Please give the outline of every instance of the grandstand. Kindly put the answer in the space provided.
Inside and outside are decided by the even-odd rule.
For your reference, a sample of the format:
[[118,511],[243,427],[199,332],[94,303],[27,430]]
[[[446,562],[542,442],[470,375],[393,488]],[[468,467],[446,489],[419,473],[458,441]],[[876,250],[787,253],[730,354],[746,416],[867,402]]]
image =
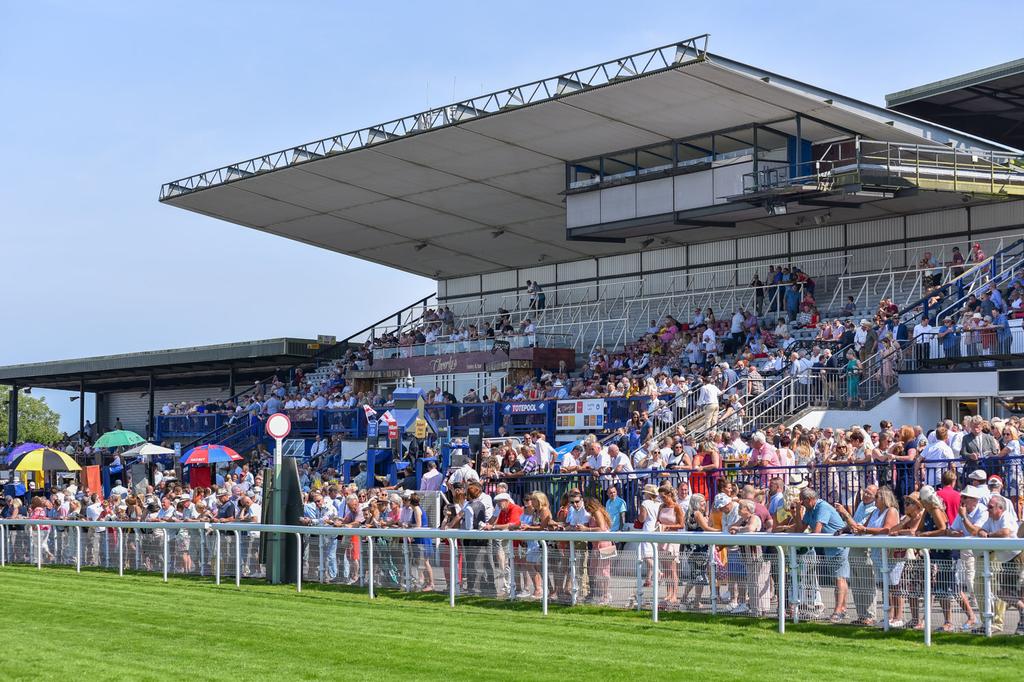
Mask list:
[[[936,285],[950,308],[1024,265],[1024,173],[1014,139],[1000,139],[996,129],[946,128],[949,118],[906,103],[931,96],[926,89],[881,108],[711,53],[705,35],[229,165],[168,183],[159,190],[162,203],[434,279],[438,291],[353,334],[347,330],[307,351],[277,361],[255,380],[291,382],[298,367],[315,387],[328,382],[340,363],[356,391],[385,396],[405,382],[462,396],[506,390],[545,373],[578,377],[592,352],[621,353],[669,315],[692,328],[694,311],[715,311],[717,335],[726,336],[734,312],[768,308],[789,287],[766,280],[773,268],[795,268],[820,318],[873,319],[881,299],[891,300],[909,326],[926,314]],[[771,422],[851,423],[884,414],[895,422],[925,423],[971,410],[989,415],[1012,408],[1018,393],[1013,346],[999,357],[959,367],[955,385],[921,364],[904,366],[897,385],[887,385],[876,362],[863,383],[864,407],[852,414],[835,409],[839,373],[807,391],[797,376],[785,377],[747,406],[740,428]],[[123,412],[145,415],[147,431],[163,439],[205,439],[251,446],[259,437],[224,419],[200,421],[158,417],[146,369],[130,387],[79,382],[74,388],[99,392]],[[480,427],[488,436],[540,427],[554,440],[569,440],[579,433],[557,427],[553,406],[506,420],[497,402],[470,415],[448,404],[429,408],[458,436]],[[299,433],[358,441],[366,437],[360,409],[328,410],[299,426]],[[0,369],[0,379],[18,386],[71,386],[74,378],[54,362]],[[173,395],[175,400],[245,399],[228,375],[219,367],[220,379]],[[663,432],[695,423],[693,391],[671,398]],[[647,402],[608,396],[601,426],[615,428]],[[953,247],[969,251],[973,243],[985,257],[956,267]],[[797,348],[813,345],[816,329],[792,328]],[[109,428],[119,410],[100,413],[100,428]],[[977,87],[977,77],[948,87]],[[766,281],[760,302],[754,276]],[[986,87],[997,92],[1001,82],[988,78]],[[368,341],[365,357],[352,354]]]

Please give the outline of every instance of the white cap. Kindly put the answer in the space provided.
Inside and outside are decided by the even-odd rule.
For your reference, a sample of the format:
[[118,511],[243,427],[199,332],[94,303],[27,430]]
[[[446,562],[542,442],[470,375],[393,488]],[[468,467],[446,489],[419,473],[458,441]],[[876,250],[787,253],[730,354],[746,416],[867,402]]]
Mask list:
[[503,500],[508,500],[506,501],[512,502],[512,498],[509,494],[505,493],[500,493],[493,497],[493,502],[497,503]]

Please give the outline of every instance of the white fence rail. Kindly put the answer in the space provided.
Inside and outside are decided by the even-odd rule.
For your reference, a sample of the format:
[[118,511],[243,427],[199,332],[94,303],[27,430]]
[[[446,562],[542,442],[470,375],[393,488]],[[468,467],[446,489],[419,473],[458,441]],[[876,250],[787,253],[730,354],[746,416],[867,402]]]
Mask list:
[[[905,605],[921,621],[925,643],[930,645],[935,598],[946,625],[973,615],[979,632],[1013,631],[1007,619],[1021,597],[1021,563],[1007,555],[1024,551],[1024,539],[865,536],[779,533],[738,534],[673,532],[464,531],[460,530],[347,528],[221,523],[96,522],[16,519],[0,521],[0,564],[70,565],[151,572],[210,576],[219,584],[223,578],[263,577],[257,558],[260,532],[294,537],[298,592],[304,579],[364,586],[372,599],[380,587],[411,591],[447,591],[452,608],[459,594],[474,594],[503,599],[538,599],[545,615],[552,600],[574,605],[584,601],[639,610],[649,608],[654,622],[665,608],[714,614],[725,613],[727,605],[737,604],[730,612],[777,619],[780,634],[788,621],[825,619],[826,604],[841,615],[852,605],[860,618],[872,618],[886,630],[899,627]],[[829,585],[835,588],[835,599],[826,593]]]

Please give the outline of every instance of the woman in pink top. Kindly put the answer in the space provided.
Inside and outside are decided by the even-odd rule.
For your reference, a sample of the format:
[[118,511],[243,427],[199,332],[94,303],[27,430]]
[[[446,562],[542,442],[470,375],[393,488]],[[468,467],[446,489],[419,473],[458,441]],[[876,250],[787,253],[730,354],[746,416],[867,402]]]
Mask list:
[[[49,550],[49,536],[52,526],[48,525],[41,525],[31,529],[31,537],[33,541],[32,550],[32,557],[38,557],[39,548],[34,544],[39,542],[43,543],[41,549],[46,556],[48,560],[52,561],[54,557],[53,553]],[[29,519],[40,520],[48,518],[47,509],[47,503],[42,497],[33,497],[30,506],[31,511]]]

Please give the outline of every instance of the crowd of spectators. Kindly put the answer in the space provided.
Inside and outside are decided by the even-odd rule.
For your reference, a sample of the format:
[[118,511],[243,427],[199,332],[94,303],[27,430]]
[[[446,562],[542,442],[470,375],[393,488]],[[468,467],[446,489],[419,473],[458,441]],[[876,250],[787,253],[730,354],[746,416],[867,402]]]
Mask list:
[[[715,563],[717,594],[727,612],[760,616],[773,614],[772,560],[759,545],[710,549],[683,539],[685,535],[704,532],[749,533],[814,533],[868,535],[1018,537],[1020,530],[1020,421],[968,418],[961,425],[945,422],[926,434],[920,427],[864,426],[841,430],[778,428],[743,439],[736,433],[720,434],[694,448],[685,438],[629,458],[615,443],[604,445],[592,439],[561,456],[540,436],[486,450],[483,459],[498,458],[478,471],[471,460],[441,475],[432,464],[420,487],[405,480],[395,487],[367,478],[365,470],[346,486],[331,469],[302,468],[303,525],[357,528],[415,528],[432,526],[477,530],[562,530],[679,532],[680,541],[660,544],[657,556],[651,543],[616,544],[597,540],[573,553],[560,543],[550,544],[548,592],[550,599],[610,604],[613,588],[612,562],[622,550],[635,549],[647,588],[656,569],[663,591],[662,608],[699,609],[710,599],[711,563]],[[216,488],[191,488],[170,478],[130,490],[118,480],[106,500],[73,484],[32,497],[26,510],[19,499],[6,498],[0,506],[0,518],[144,521],[252,522],[260,520],[262,477],[243,462],[224,472]],[[801,553],[801,607],[809,616],[872,625],[887,617],[890,627],[923,627],[922,559],[911,552],[834,548]],[[461,543],[457,576],[466,594],[537,599],[544,590],[539,543],[506,543],[497,540]],[[942,629],[977,630],[983,608],[980,570],[972,553],[933,550],[933,595],[943,615]],[[211,532],[201,529],[160,529],[125,536],[128,563],[136,555],[136,543],[163,543],[165,531],[173,536],[172,571],[191,572],[214,555]],[[48,562],[74,562],[74,533],[45,525],[37,534],[12,528],[8,550],[14,560],[31,562],[40,550]],[[305,549],[306,570],[316,573],[317,556],[322,557],[323,580],[352,583],[361,579],[360,543],[331,537],[319,539],[318,554]],[[1007,609],[1024,610],[1017,552],[993,553],[993,628],[1002,629]],[[449,581],[448,545],[421,539],[410,541],[411,589],[434,591],[437,567]],[[578,475],[558,499],[516,488],[514,478],[550,468]],[[97,563],[113,529],[92,529],[83,538],[83,559]],[[240,533],[243,576],[257,571],[256,533]],[[422,499],[441,492],[441,518],[431,521]],[[884,583],[889,588],[889,612],[881,615],[878,594]],[[155,551],[142,551],[143,569],[158,570]],[[831,598],[823,598],[824,584],[833,586]],[[627,503],[625,490],[639,497]]]

